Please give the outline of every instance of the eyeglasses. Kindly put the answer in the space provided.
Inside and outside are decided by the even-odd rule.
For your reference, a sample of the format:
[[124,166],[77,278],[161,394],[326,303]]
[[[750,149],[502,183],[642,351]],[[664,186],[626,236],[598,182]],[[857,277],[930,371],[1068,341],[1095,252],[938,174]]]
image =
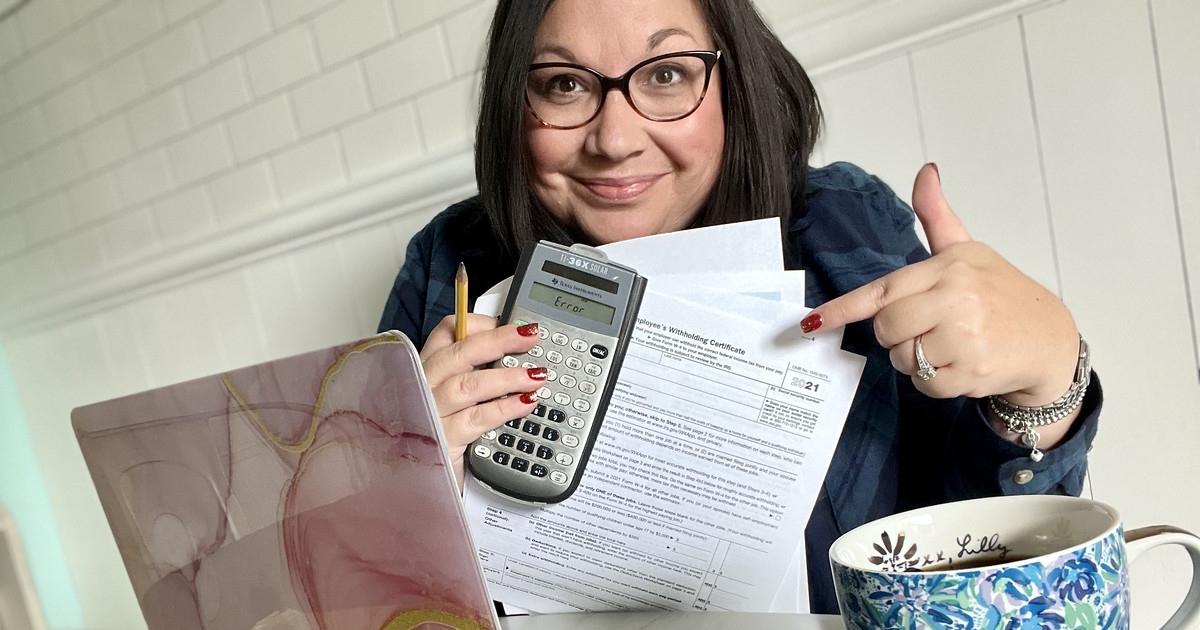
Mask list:
[[721,57],[721,51],[688,51],[660,55],[644,60],[619,77],[609,77],[593,69],[571,63],[539,63],[531,65],[527,76],[526,102],[533,114],[544,126],[559,129],[573,129],[587,124],[598,115],[610,90],[619,89],[633,109],[643,117],[653,121],[666,122],[685,118],[698,108],[706,93],[713,68]]

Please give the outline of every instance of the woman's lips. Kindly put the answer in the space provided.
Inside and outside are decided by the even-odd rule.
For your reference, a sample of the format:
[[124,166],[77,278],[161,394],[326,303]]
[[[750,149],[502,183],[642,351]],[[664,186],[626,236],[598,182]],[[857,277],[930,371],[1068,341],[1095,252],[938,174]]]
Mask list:
[[616,202],[626,201],[637,197],[654,185],[663,176],[659,175],[613,178],[577,178],[579,183],[599,199]]

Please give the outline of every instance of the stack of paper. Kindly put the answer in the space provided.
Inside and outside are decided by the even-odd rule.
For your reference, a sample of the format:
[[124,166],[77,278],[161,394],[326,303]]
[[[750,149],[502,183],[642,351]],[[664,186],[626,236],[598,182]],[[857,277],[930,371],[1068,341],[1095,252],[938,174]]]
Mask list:
[[[509,501],[471,482],[466,485],[468,519],[492,597],[510,606],[541,613],[622,610],[703,610],[808,612],[803,532],[821,486],[862,371],[864,359],[840,350],[840,335],[803,336],[797,324],[805,316],[803,271],[784,271],[779,221],[765,220],[665,234],[601,247],[613,261],[635,268],[649,280],[633,337],[595,447],[579,488],[566,502],[536,508]],[[499,313],[499,292],[478,300],[475,312]]]

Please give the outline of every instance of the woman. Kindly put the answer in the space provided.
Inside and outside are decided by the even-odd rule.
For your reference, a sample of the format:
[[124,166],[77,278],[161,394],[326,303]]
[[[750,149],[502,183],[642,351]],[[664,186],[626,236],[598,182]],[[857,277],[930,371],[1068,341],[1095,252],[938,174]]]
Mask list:
[[[812,612],[837,612],[826,553],[837,535],[868,520],[923,504],[1005,493],[1079,493],[1100,407],[1100,388],[1079,352],[1084,346],[1063,303],[984,245],[973,242],[942,196],[937,168],[929,164],[916,175],[912,210],[878,180],[850,165],[806,166],[819,125],[819,105],[807,75],[745,0],[500,0],[491,29],[476,146],[479,196],[448,208],[413,238],[379,328],[401,330],[423,347],[422,360],[441,414],[461,485],[464,446],[484,432],[532,411],[542,372],[522,369],[478,369],[508,353],[523,353],[537,342],[537,325],[497,327],[489,317],[472,317],[468,339],[453,344],[453,276],[460,260],[472,271],[472,287],[477,292],[512,274],[521,244],[532,239],[599,244],[668,231],[766,217],[783,219],[787,267],[806,269],[808,305],[816,308],[800,325],[813,334],[847,325],[843,347],[868,357],[866,368],[820,496],[806,530]],[[932,258],[913,233],[914,211],[929,239]]]

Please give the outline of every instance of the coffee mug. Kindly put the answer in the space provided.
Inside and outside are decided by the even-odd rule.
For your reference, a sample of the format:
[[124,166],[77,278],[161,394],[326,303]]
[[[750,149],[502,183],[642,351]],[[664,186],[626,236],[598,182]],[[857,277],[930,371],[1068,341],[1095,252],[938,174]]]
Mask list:
[[988,629],[1066,628],[1129,629],[1130,601],[1128,566],[1138,555],[1155,546],[1175,544],[1186,547],[1193,565],[1193,578],[1186,599],[1163,629],[1189,629],[1200,625],[1200,538],[1181,529],[1161,525],[1124,531],[1118,511],[1102,503],[1078,497],[1031,495],[987,498],[948,503],[905,512],[864,524],[840,536],[829,549],[835,587],[844,623],[848,629],[907,628]]

